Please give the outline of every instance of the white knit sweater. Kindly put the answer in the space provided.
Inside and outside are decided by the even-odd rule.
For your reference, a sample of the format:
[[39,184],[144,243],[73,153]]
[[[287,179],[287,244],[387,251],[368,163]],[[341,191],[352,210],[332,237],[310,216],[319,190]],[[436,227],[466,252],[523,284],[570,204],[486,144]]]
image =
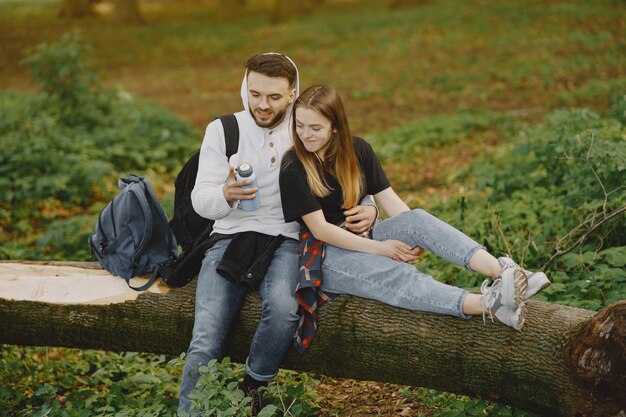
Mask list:
[[[273,236],[281,235],[298,240],[299,225],[295,222],[285,223],[282,210],[279,183],[280,166],[283,155],[292,145],[290,130],[291,114],[291,107],[282,123],[273,129],[259,127],[249,112],[247,89],[247,78],[244,74],[241,92],[245,110],[235,114],[239,127],[239,145],[237,153],[227,160],[223,126],[219,120],[212,121],[206,129],[201,149],[196,183],[191,195],[193,207],[197,213],[203,217],[215,220],[213,233],[232,234],[248,231],[254,231]],[[240,210],[236,201],[231,207],[223,195],[223,187],[229,172],[229,166],[236,166],[243,162],[248,162],[256,172],[261,205],[259,209],[251,212]],[[298,94],[298,80],[296,80],[296,94]]]

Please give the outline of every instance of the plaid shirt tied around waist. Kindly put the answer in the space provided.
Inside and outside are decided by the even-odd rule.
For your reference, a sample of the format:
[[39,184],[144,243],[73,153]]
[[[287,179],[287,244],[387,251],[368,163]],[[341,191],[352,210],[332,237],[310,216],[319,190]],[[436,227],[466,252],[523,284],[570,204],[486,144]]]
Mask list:
[[317,309],[338,295],[337,294],[325,292],[320,289],[322,282],[322,275],[321,266],[324,255],[325,245],[323,241],[317,240],[305,226],[301,226],[299,234],[299,244],[298,249],[299,263],[298,282],[296,288],[296,297],[299,304],[299,311],[300,319],[294,337],[294,346],[299,353],[304,353],[311,343],[317,328]]

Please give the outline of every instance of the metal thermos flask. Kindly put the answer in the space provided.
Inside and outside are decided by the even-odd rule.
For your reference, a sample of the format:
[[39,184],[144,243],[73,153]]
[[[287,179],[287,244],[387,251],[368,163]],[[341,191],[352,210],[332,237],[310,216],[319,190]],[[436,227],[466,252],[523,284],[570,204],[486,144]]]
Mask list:
[[[251,188],[258,187],[256,175],[253,170],[252,166],[245,162],[236,169],[236,178],[238,181],[245,180],[250,180],[251,184],[241,187],[244,188]],[[254,211],[260,207],[260,197],[258,189],[254,199],[250,200],[240,200],[239,204],[239,208],[245,211]]]

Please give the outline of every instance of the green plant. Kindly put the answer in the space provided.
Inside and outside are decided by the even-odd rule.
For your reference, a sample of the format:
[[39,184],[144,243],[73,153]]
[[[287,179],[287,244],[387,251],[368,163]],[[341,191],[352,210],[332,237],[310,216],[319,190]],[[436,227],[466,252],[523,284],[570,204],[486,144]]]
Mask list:
[[285,370],[281,370],[278,375],[274,383],[270,384],[265,391],[264,401],[273,406],[265,414],[266,417],[274,416],[295,417],[314,417],[319,415],[320,409],[317,403],[317,396],[314,389],[319,382],[307,374]]
[[156,417],[174,417],[178,403],[177,397],[180,369],[170,363],[165,355],[154,355],[134,353],[115,353],[98,351],[54,348],[23,347],[0,345],[0,377],[3,383],[0,389],[0,416],[13,417],[34,416],[69,417],[108,416]]
[[109,110],[107,100],[99,100],[103,92],[92,64],[85,59],[91,48],[80,42],[80,32],[76,30],[62,35],[56,43],[49,45],[44,43],[39,45],[22,61],[29,65],[30,72],[33,79],[39,86],[45,98],[43,105],[52,106],[59,112],[60,120],[67,125],[84,124],[91,127]]
[[[434,410],[432,417],[537,417],[536,414],[506,406],[502,406],[479,398],[470,398],[466,396],[452,394],[424,388],[418,388],[401,391],[400,395],[408,397],[415,397],[426,407]],[[421,412],[418,416],[425,416]]]
[[[199,368],[200,376],[195,388],[189,395],[191,402],[191,413],[201,411],[202,415],[209,417],[221,417],[223,416],[242,417],[251,416],[250,408],[251,398],[245,396],[244,392],[239,387],[239,382],[243,377],[243,368],[240,366],[231,366],[230,358],[224,358],[222,361],[212,360],[206,365]],[[185,357],[181,354],[181,360]]]
[[377,150],[377,156],[384,162],[390,159],[399,159],[404,163],[417,163],[421,160],[426,159],[434,149],[451,146],[471,137],[476,141],[496,135],[509,133],[515,125],[513,118],[501,113],[486,111],[462,111],[452,114],[443,114],[407,123],[401,127],[373,135],[368,139]]
[[[109,90],[100,85],[92,68],[83,62],[84,56],[89,49],[81,44],[77,31],[63,36],[57,43],[39,45],[24,62],[30,64],[33,75],[42,89],[37,93],[0,92],[0,95],[0,179],[0,241],[14,241],[20,239],[28,245],[38,244],[37,257],[57,256],[78,259],[86,258],[84,239],[88,230],[86,223],[117,190],[115,186],[116,177],[135,173],[157,178],[172,174],[199,146],[195,139],[199,134],[187,123],[155,105],[138,100],[132,94],[119,90]],[[0,252],[0,258],[11,258],[16,251],[10,247]],[[84,220],[67,218],[78,214],[85,215]],[[40,239],[32,239],[32,234],[41,234]]]
[[88,238],[93,232],[97,219],[97,215],[79,215],[63,219],[53,220],[49,225],[41,237],[37,241],[36,247],[40,254],[40,259],[47,260],[56,260],[66,258],[69,253],[73,260],[87,260],[91,259],[88,247],[86,243]]
[[[188,395],[192,401],[191,412],[201,411],[203,416],[211,417],[216,416],[246,417],[250,415],[250,409],[251,399],[244,394],[239,385],[245,375],[245,367],[240,364],[231,363],[227,356],[222,361],[212,360],[205,366],[199,368],[200,376],[195,389]],[[261,388],[264,406],[258,417],[310,417],[318,415],[319,408],[316,404],[317,398],[312,388],[318,383],[306,374],[299,374],[292,371],[280,370],[275,380],[266,387]],[[185,356],[183,353],[179,358],[174,359],[170,363],[182,368]]]
[[[475,184],[459,201],[436,206],[435,210],[444,218],[487,247],[494,254],[510,254],[532,270],[545,268],[554,284],[537,297],[584,308],[597,309],[626,297],[626,277],[623,273],[624,262],[616,255],[624,253],[626,222],[626,188],[623,181],[626,170],[626,151],[623,140],[626,128],[618,118],[610,117],[623,114],[623,100],[617,100],[611,113],[605,117],[588,110],[560,110],[547,115],[547,124],[535,126],[521,132],[508,144],[478,160],[462,177],[468,185]],[[431,256],[426,256],[419,266],[433,271],[451,283],[466,287],[477,287],[482,279],[466,271],[460,271]]]

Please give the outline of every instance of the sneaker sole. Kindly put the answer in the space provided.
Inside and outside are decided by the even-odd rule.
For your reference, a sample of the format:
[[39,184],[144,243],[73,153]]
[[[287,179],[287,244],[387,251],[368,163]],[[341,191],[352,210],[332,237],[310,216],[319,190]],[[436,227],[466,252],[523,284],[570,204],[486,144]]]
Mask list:
[[520,331],[524,325],[525,323],[525,316],[526,312],[524,306],[522,306],[521,309],[519,316],[520,318],[518,322],[518,327],[517,325],[516,330]]
[[515,268],[513,277],[514,283],[515,302],[514,307],[517,310],[523,301],[523,300],[528,288],[528,279],[524,271],[520,268]]
[[[501,304],[514,309],[517,310],[522,302],[528,287],[528,279],[522,268],[514,268],[512,271],[512,276],[510,281],[507,279],[502,279],[502,291],[501,289],[502,296],[500,300]],[[511,284],[513,288],[509,288]],[[501,276],[505,273],[503,272]]]

